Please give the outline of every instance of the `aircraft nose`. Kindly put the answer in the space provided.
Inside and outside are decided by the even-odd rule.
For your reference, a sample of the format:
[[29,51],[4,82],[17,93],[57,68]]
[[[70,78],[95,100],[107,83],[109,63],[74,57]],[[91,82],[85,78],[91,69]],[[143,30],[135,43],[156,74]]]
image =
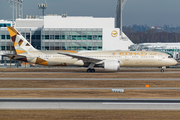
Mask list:
[[173,65],[177,65],[179,63],[174,59],[173,58],[172,63]]
[[178,63],[176,60],[175,64],[177,65]]

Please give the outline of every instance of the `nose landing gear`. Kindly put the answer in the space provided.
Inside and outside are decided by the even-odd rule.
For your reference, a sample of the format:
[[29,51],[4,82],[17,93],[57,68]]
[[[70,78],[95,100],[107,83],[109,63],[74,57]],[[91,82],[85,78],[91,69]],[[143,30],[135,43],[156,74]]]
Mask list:
[[164,69],[161,69],[162,74],[164,71]]
[[165,68],[166,70],[166,66],[163,66],[161,69],[162,74],[164,71]]

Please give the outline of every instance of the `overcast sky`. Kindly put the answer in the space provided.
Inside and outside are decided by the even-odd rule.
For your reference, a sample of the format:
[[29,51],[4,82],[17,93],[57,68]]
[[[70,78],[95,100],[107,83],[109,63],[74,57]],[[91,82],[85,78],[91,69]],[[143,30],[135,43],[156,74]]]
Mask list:
[[[180,25],[180,0],[127,0],[125,7],[124,5],[123,16],[123,25],[130,25],[137,24],[144,25],[146,24],[150,26],[158,25],[162,25],[166,24],[176,26],[176,25]],[[45,13],[48,14],[57,14],[66,13],[66,11],[69,16],[84,16],[105,17],[115,17],[116,8],[117,2],[117,0],[47,0],[48,6],[48,7]],[[26,14],[27,15],[41,15],[42,11],[38,9],[38,0],[24,0],[24,18]],[[6,1],[8,0],[0,0],[0,19],[12,19],[12,10],[10,7],[11,4]],[[39,0],[40,3],[45,1],[43,0]]]

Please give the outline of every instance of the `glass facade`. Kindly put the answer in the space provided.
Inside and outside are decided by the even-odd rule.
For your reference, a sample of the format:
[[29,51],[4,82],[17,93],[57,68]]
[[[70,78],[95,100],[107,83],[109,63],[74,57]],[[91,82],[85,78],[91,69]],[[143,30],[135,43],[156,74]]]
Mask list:
[[9,52],[14,51],[14,47],[9,34],[8,30],[4,28],[5,29],[0,28],[0,51],[11,51]]
[[41,45],[41,49],[44,50],[102,50],[102,36],[103,38],[102,33],[102,29],[43,29],[41,32],[41,38],[42,36]]
[[[40,29],[20,28],[16,29],[36,48],[36,49],[43,50],[102,50],[102,41],[103,37],[102,33],[102,29],[44,29]],[[7,29],[5,28],[0,28],[0,51],[14,51],[14,47]]]
[[9,23],[0,23],[0,27],[4,27],[11,26],[11,24]]
[[129,47],[131,48],[128,48],[132,51],[158,51],[166,53],[170,55],[172,55],[170,56],[178,60],[180,59],[180,44],[175,43],[171,45],[165,44],[162,43],[161,45],[157,43],[157,45],[151,44],[135,44]]
[[[17,29],[23,36],[24,37],[32,44],[35,48],[40,50],[41,48],[41,30],[34,30],[22,28],[21,29]],[[12,42],[11,39],[11,38],[7,29],[5,28],[0,28],[0,51],[14,51],[14,47]]]
[[34,48],[41,50],[41,29],[35,29],[35,30],[28,28],[30,29],[20,28],[22,29],[17,29],[21,34],[24,38],[25,38],[31,43]]

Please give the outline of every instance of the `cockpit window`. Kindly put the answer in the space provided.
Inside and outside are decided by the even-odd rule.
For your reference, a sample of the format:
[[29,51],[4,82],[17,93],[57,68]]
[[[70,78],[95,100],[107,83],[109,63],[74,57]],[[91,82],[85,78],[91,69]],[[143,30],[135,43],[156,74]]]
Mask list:
[[168,58],[173,58],[170,56],[168,56]]

